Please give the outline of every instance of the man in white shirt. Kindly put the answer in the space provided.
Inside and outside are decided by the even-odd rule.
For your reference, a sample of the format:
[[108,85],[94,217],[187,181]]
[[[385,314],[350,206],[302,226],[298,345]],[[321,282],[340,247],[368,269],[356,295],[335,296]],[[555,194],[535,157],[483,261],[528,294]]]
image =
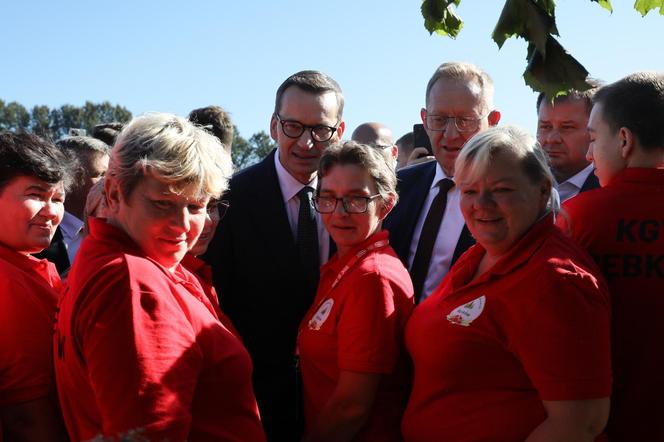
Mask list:
[[55,144],[64,151],[76,166],[73,185],[66,195],[64,217],[53,238],[49,247],[36,256],[47,259],[55,264],[58,271],[61,275],[70,267],[77,253],[84,235],[84,211],[87,195],[91,187],[103,177],[108,167],[110,147],[105,143],[95,138],[84,136],[74,136],[60,140]]
[[400,201],[382,225],[390,231],[390,243],[409,270],[413,281],[416,301],[421,302],[433,292],[459,256],[475,242],[465,226],[459,205],[460,193],[453,180],[455,160],[464,144],[475,134],[497,124],[501,113],[493,108],[493,83],[488,74],[473,64],[462,62],[453,62],[440,65],[429,81],[426,91],[426,105],[421,111],[421,118],[430,140],[436,161],[432,161],[401,169],[398,173]]
[[317,185],[317,170],[321,154],[329,144],[339,141],[344,133],[345,124],[342,118],[344,100],[340,87],[332,78],[319,71],[303,71],[292,75],[281,84],[277,91],[274,110],[270,122],[270,134],[279,147],[259,163],[241,171],[231,179],[229,193],[224,197],[231,205],[220,223],[206,258],[211,264],[221,306],[233,322],[252,357],[254,365],[254,387],[264,427],[269,440],[282,441],[300,440],[301,434],[296,417],[296,387],[294,365],[295,344],[299,323],[313,301],[318,281],[318,269],[329,257],[330,241],[318,214],[313,212],[311,197]]
[[556,98],[553,103],[540,93],[537,100],[538,118],[537,138],[543,149],[548,154],[552,171],[557,182],[557,188],[562,202],[574,197],[580,192],[599,187],[599,183],[593,172],[594,168],[592,162],[587,159],[587,153],[590,140],[587,128],[588,120],[592,106],[592,98],[599,84],[592,80],[590,81],[595,87],[586,91],[569,90],[567,95]]

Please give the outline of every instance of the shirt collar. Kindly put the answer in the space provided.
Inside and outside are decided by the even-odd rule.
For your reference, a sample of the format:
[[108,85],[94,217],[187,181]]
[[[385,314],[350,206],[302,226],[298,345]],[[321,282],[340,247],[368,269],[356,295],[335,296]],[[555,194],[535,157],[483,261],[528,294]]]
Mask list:
[[617,174],[607,185],[614,185],[620,183],[638,184],[664,185],[664,167],[652,168],[632,168],[626,168]]
[[60,282],[57,271],[54,265],[45,259],[39,259],[31,255],[24,254],[11,249],[0,243],[0,259],[4,260],[24,271],[30,273],[36,272],[46,280],[51,286],[56,287]]
[[84,222],[73,215],[69,212],[65,211],[60,227],[64,237],[69,238],[74,238],[82,230],[84,226]]
[[593,171],[595,166],[591,163],[580,171],[560,184],[568,183],[573,185],[580,190],[588,177]]
[[453,180],[453,177],[451,177],[447,176],[438,162],[436,160],[436,169],[433,181],[432,181],[430,189],[438,188],[438,182],[446,178]]
[[331,270],[337,272],[341,270],[359,251],[368,247],[375,242],[383,240],[389,241],[389,232],[386,230],[382,230],[375,233],[356,246],[346,254],[341,257],[337,254],[321,267],[321,273]]
[[451,273],[452,284],[455,289],[468,285],[472,285],[485,282],[495,276],[509,273],[529,260],[541,246],[551,232],[557,229],[553,221],[553,214],[549,213],[533,224],[520,240],[487,271],[471,282],[469,282],[475,273],[481,259],[485,253],[485,249],[478,243],[470,249],[454,267]]
[[294,178],[284,167],[281,163],[279,157],[279,149],[275,153],[275,165],[279,183],[285,203],[287,203],[298,194],[301,189],[306,186],[311,186],[315,191],[317,184],[317,176],[314,176],[313,180],[307,184],[303,184]]

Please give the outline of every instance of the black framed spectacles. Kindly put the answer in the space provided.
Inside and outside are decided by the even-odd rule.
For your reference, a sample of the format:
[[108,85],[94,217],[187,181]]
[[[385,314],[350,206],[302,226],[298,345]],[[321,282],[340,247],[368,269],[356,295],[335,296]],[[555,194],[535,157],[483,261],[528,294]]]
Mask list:
[[478,130],[481,122],[488,114],[478,118],[453,116],[431,115],[426,116],[427,129],[434,131],[445,131],[450,120],[453,120],[456,128],[458,132],[463,133],[474,132]]
[[345,211],[350,214],[356,214],[365,213],[368,209],[369,202],[381,196],[379,193],[368,197],[362,196],[350,196],[339,198],[327,196],[317,196],[313,198],[314,207],[317,212],[325,214],[329,213],[333,213],[336,209],[338,203],[340,200]]
[[230,205],[229,201],[225,200],[213,200],[208,203],[207,208],[207,213],[213,213],[216,209],[219,213],[220,221],[224,217]]
[[305,125],[295,120],[284,120],[277,114],[274,115],[281,125],[282,131],[287,137],[295,139],[299,138],[304,133],[305,129],[309,129],[313,141],[320,142],[326,142],[331,139],[338,128],[324,125],[317,125],[313,126]]

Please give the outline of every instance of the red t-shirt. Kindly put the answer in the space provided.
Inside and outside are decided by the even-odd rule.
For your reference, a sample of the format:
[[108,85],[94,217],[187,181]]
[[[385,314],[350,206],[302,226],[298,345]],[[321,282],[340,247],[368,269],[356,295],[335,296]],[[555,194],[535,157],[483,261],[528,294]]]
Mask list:
[[52,263],[19,253],[0,244],[0,407],[12,405],[47,397],[54,392],[52,349],[53,322],[61,284],[56,268]]
[[210,265],[189,253],[187,253],[181,262],[182,266],[197,277],[220,322],[239,339],[241,339],[232,322],[222,311],[219,304],[219,299],[215,288],[213,284],[212,270]]
[[591,258],[555,227],[549,215],[532,227],[492,268],[472,281],[485,250],[478,244],[463,255],[432,295],[416,308],[406,327],[405,340],[414,365],[414,384],[402,424],[405,441],[451,440],[456,441],[523,441],[547,417],[542,401],[576,400],[609,397],[611,384],[609,344],[609,301],[605,286]]
[[[343,257],[335,256],[321,268],[321,277],[315,301],[301,323],[298,339],[298,346],[304,390],[305,422],[308,430],[333,393],[341,370],[363,373],[379,373],[385,375],[381,380],[370,418],[354,441],[400,441],[399,424],[407,395],[408,374],[403,346],[403,328],[413,308],[413,287],[407,271],[388,243],[388,231],[383,231],[373,235]],[[357,259],[357,253],[367,248],[369,252]],[[347,269],[333,288],[334,282],[345,267]]]
[[568,217],[560,217],[562,228],[568,228],[573,238],[593,255],[607,279],[612,303],[612,345],[614,382],[609,423],[607,431],[612,441],[664,440],[664,352],[662,348],[664,331],[664,169],[627,168],[615,177],[606,187],[583,193],[568,201],[563,207]]
[[90,219],[90,234],[83,242],[69,275],[56,324],[55,357],[56,378],[63,414],[71,438],[76,441],[89,439],[100,434],[113,437],[136,429],[149,440],[184,440],[265,441],[251,384],[251,362],[248,354],[238,339],[218,321],[216,314],[197,278],[181,266],[171,273],[144,255],[125,233],[99,219]]

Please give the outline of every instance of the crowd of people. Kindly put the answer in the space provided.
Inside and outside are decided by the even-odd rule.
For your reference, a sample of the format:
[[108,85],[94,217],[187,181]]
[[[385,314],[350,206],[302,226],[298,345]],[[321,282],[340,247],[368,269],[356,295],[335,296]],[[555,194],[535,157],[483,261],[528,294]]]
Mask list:
[[226,111],[216,106],[193,110],[187,118],[163,113],[144,114],[125,125],[101,124],[91,136],[71,136],[53,143],[30,134],[0,133],[0,441],[98,440],[201,441],[664,441],[664,358],[657,350],[664,324],[664,73],[640,71],[608,85],[590,80],[590,89],[554,98],[537,97],[537,134],[505,124],[493,103],[493,82],[487,73],[469,62],[447,62],[438,67],[427,84],[420,116],[430,145],[427,150],[411,132],[394,141],[391,129],[375,121],[360,125],[345,139],[344,97],[338,82],[322,72],[307,70],[290,75],[278,88],[269,130],[278,147],[259,163],[234,173],[230,157],[234,127]]

